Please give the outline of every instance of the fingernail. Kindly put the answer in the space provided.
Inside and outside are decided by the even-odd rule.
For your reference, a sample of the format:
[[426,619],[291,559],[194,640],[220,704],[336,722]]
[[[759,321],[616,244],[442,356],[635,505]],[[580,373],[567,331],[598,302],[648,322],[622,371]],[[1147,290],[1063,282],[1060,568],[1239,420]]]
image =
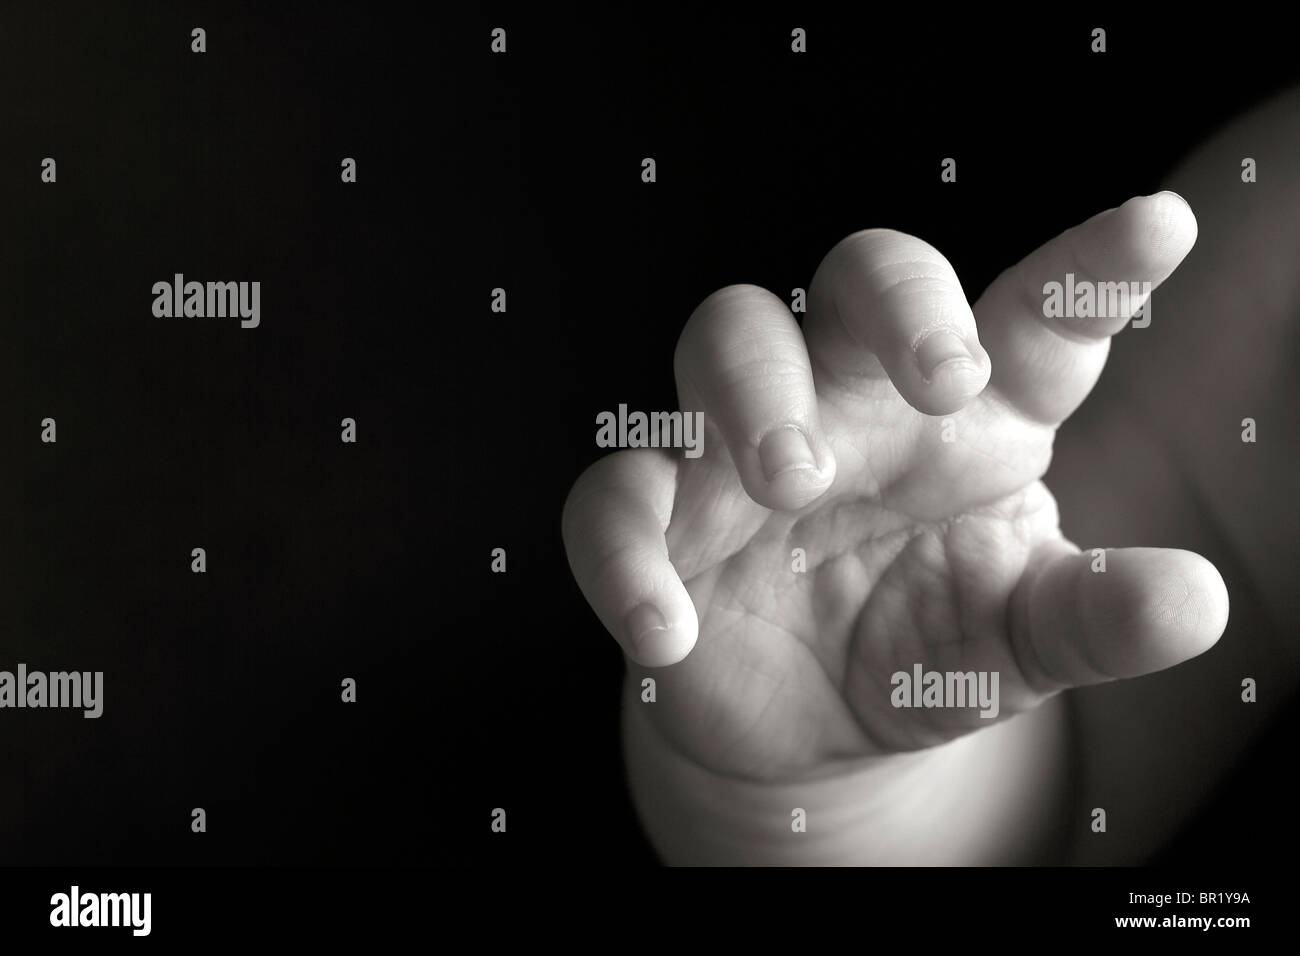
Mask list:
[[977,366],[961,337],[949,330],[939,330],[927,336],[916,346],[915,355],[921,375],[927,382],[932,380],[941,368],[950,367],[954,368],[966,366],[974,370]]
[[625,630],[631,641],[630,647],[635,651],[640,652],[645,641],[657,634],[666,633],[668,629],[667,623],[661,612],[652,603],[643,603],[629,613],[626,620]]
[[799,469],[816,468],[815,458],[805,435],[796,426],[785,426],[768,433],[760,442],[758,453],[765,477],[769,482],[787,472]]

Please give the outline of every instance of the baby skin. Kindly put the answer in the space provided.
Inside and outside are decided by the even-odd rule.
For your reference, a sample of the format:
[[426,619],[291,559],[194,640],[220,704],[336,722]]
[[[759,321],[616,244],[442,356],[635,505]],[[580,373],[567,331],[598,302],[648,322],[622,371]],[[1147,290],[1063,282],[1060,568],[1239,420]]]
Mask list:
[[[829,250],[810,283],[802,324],[778,295],[753,285],[728,286],[705,298],[686,323],[673,358],[680,408],[704,413],[703,454],[693,459],[671,449],[625,449],[599,460],[580,477],[566,501],[562,528],[571,568],[587,600],[628,658],[624,735],[632,794],[651,840],[665,861],[692,864],[961,864],[1088,861],[1073,845],[1090,829],[1070,801],[1076,766],[1106,731],[1069,704],[1068,690],[1162,672],[1209,651],[1228,627],[1229,595],[1217,566],[1191,549],[1105,546],[1064,536],[1057,498],[1045,482],[1059,431],[1097,387],[1115,335],[1140,318],[1130,337],[1147,335],[1140,298],[1068,318],[1044,307],[1047,283],[1148,283],[1158,303],[1153,328],[1169,313],[1159,291],[1198,242],[1198,216],[1179,192],[1131,198],[1065,231],[1001,274],[971,306],[951,264],[924,239],[881,228],[852,233]],[[996,703],[926,699],[899,678],[927,673],[991,675]],[[1080,488],[1117,482],[1116,456],[1131,434],[1070,473],[1070,501],[1105,510],[1107,499]]]

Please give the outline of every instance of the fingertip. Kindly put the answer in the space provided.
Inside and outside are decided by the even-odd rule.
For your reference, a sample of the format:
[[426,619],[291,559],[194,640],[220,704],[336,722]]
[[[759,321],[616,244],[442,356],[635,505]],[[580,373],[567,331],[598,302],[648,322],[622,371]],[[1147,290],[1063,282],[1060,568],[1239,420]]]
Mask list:
[[692,606],[690,614],[676,613],[664,614],[656,603],[647,601],[640,604],[627,615],[624,625],[624,650],[633,661],[644,667],[664,667],[680,662],[691,652],[697,640],[698,626]]
[[1226,629],[1229,612],[1229,598],[1226,585],[1216,567],[1209,561],[1195,552],[1171,549],[1163,552],[1165,565],[1164,574],[1152,584],[1149,612],[1152,627],[1170,632],[1171,638],[1182,642],[1189,658],[1203,653],[1217,642]]
[[644,666],[661,667],[682,660],[695,645],[698,633],[697,612],[689,592],[671,559],[665,536],[673,502],[676,466],[670,456],[647,450],[618,452],[597,461],[578,478],[565,503],[561,519],[561,534],[570,566],[581,591],[609,634],[629,658]]
[[1190,220],[1191,224],[1195,225],[1195,216],[1188,201],[1176,191],[1168,189],[1164,189],[1143,198],[1157,210],[1170,219]]
[[929,384],[934,403],[937,410],[934,414],[947,414],[961,409],[984,390],[990,380],[991,366],[987,354],[980,349],[981,355],[973,355],[971,359],[955,361],[941,366],[932,374]]
[[828,443],[817,428],[784,423],[768,430],[758,442],[754,452],[757,467],[750,469],[749,480],[745,482],[747,491],[756,503],[774,510],[798,510],[820,497],[832,485],[836,471],[836,462]]
[[1165,190],[1146,196],[1134,197],[1122,205],[1119,210],[1126,222],[1132,225],[1130,235],[1137,247],[1133,252],[1139,260],[1152,260],[1157,269],[1156,281],[1161,281],[1182,261],[1192,248],[1198,236],[1198,224],[1191,207],[1183,197],[1173,191]]
[[1177,193],[1166,190],[1149,197],[1151,206],[1148,233],[1152,245],[1166,256],[1176,256],[1178,261],[1185,257],[1194,245],[1198,235],[1198,223],[1189,203]]
[[1228,615],[1228,596],[1226,586],[1214,565],[1196,553],[1177,549],[1127,548],[1107,552],[1110,564],[1105,573],[1092,576],[1099,585],[1104,577],[1113,586],[1093,593],[1093,599],[1103,598],[1111,607],[1092,606],[1096,621],[1110,623],[1109,634],[1097,636],[1097,649],[1113,676],[1135,676],[1169,667],[1207,652],[1225,632]]
[[986,388],[990,380],[992,368],[990,357],[974,336],[959,337],[953,332],[944,332],[924,338],[913,349],[915,365],[919,372],[919,381],[909,383],[905,376],[900,376],[904,398],[917,410],[932,416],[951,414],[962,409]]

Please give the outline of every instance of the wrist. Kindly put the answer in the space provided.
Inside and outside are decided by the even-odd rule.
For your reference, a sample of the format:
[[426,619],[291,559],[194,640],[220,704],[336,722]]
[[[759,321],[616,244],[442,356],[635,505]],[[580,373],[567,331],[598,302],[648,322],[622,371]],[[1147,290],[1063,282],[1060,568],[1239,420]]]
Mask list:
[[[653,845],[667,864],[682,865],[1004,865],[1055,861],[1069,834],[1066,764],[1069,749],[1065,705],[1059,696],[1037,708],[933,749],[849,760],[821,767],[816,775],[780,782],[748,780],[716,774],[675,750],[658,730],[637,693],[624,694],[623,736],[629,784],[637,811]],[[796,828],[797,810],[803,810],[804,828]]]

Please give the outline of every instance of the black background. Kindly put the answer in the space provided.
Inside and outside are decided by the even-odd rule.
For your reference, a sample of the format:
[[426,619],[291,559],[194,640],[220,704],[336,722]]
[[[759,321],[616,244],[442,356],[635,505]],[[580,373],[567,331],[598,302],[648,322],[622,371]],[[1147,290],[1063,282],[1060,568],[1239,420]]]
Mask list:
[[[559,539],[559,511],[572,480],[596,457],[594,415],[605,408],[675,408],[670,356],[693,306],[718,286],[752,281],[788,299],[837,240],[861,227],[887,226],[922,236],[949,257],[972,299],[1002,269],[1063,228],[1134,195],[1156,191],[1170,166],[1221,123],[1300,77],[1290,37],[1264,16],[1138,20],[1132,13],[948,15],[928,6],[850,13],[801,5],[729,13],[639,8],[587,17],[495,7],[440,9],[163,3],[101,6],[46,3],[1,13],[0,288],[0,489],[0,668],[104,670],[105,716],[29,710],[0,713],[0,863],[8,864],[653,862],[625,795],[616,727],[621,657],[572,582]],[[178,272],[193,280],[261,280],[262,326],[245,331],[235,319],[155,319],[150,286]],[[1222,796],[1273,827],[1288,817],[1269,779],[1258,769]],[[1239,852],[1203,822],[1166,853],[1169,860]],[[491,808],[508,809],[509,834],[490,833]],[[958,183],[940,183],[939,161],[958,157]],[[208,573],[190,573],[190,548],[207,548]],[[358,680],[358,704],[339,702],[341,678]],[[357,158],[358,183],[340,183],[341,157]],[[342,417],[358,420],[358,444],[339,442]],[[58,444],[40,443],[40,420],[57,418]],[[494,26],[508,29],[508,54],[488,50]],[[790,53],[792,27],[808,30],[808,54]],[[1089,52],[1092,27],[1108,29],[1108,52]],[[208,833],[190,833],[191,808],[207,809]],[[58,160],[58,184],[39,181],[44,156]],[[507,289],[508,313],[489,311],[493,287]],[[194,26],[207,29],[207,53],[189,52]],[[507,574],[489,572],[494,547],[507,549]],[[640,181],[644,156],[656,158],[658,183]],[[1277,734],[1264,755],[1290,753]]]

